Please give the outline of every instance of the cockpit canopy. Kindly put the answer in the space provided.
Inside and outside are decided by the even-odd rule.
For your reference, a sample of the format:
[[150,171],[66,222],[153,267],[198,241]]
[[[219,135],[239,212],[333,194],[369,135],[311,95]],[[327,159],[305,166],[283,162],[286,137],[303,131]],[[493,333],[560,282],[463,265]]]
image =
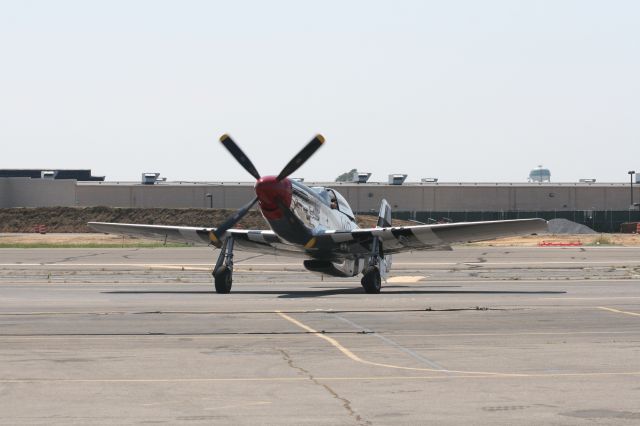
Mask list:
[[312,187],[313,190],[324,200],[327,205],[331,206],[333,201],[335,200],[337,210],[343,213],[352,219],[356,218],[354,214],[345,198],[337,191],[330,188],[322,187]]

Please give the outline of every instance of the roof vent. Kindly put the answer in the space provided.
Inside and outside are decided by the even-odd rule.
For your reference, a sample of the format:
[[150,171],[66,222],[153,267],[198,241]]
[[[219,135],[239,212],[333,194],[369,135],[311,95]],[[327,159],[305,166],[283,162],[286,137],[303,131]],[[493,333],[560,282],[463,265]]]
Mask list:
[[141,183],[147,185],[152,185],[156,183],[159,179],[160,173],[152,173],[146,172],[148,173],[142,173]]
[[406,174],[392,174],[388,175],[388,183],[391,185],[402,185],[406,179],[408,175]]
[[356,174],[354,181],[358,183],[367,183],[372,174],[372,173],[361,172]]

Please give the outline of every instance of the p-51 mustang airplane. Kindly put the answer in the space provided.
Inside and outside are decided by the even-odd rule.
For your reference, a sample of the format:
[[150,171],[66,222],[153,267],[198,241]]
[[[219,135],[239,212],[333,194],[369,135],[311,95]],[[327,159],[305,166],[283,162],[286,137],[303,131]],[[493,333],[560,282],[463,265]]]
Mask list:
[[[382,200],[376,228],[358,229],[354,214],[345,199],[334,189],[323,187],[308,187],[288,177],[307,161],[324,142],[324,138],[318,134],[289,162],[277,176],[261,176],[251,161],[228,135],[223,135],[219,140],[233,156],[257,181],[255,185],[255,198],[241,208],[217,228],[90,222],[90,226],[100,232],[159,238],[170,241],[210,244],[221,249],[213,270],[215,288],[217,293],[229,293],[232,285],[234,248],[266,254],[300,257],[304,258],[303,265],[308,271],[340,277],[352,277],[362,273],[361,283],[366,293],[380,293],[382,279],[386,277],[391,268],[392,254],[416,250],[451,250],[451,244],[493,239],[507,236],[539,233],[547,230],[546,220],[532,219],[454,223],[391,227],[391,209],[386,200]],[[230,229],[244,217],[256,201],[271,230]]]

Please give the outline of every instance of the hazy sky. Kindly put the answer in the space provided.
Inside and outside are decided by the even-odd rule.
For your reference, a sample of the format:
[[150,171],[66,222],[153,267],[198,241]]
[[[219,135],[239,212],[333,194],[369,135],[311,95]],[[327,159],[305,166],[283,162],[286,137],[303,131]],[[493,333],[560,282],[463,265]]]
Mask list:
[[596,178],[600,181],[627,181],[630,168],[640,171],[640,1],[370,1],[25,1],[0,1],[0,168],[89,168],[111,180],[138,180],[142,171],[159,171],[170,180],[251,180],[217,141],[221,134],[229,132],[264,174],[276,174],[315,133],[323,133],[328,143],[295,175],[311,180],[329,180],[352,168],[373,173],[372,180],[383,181],[389,173],[407,172],[411,181],[437,176],[442,181],[525,181],[530,169],[541,163],[552,170],[552,181],[576,181],[580,178]]

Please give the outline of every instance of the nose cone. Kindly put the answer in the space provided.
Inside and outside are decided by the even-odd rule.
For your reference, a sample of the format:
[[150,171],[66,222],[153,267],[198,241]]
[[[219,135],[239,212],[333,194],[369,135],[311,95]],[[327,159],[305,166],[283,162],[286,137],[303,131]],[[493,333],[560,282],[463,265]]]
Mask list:
[[292,185],[290,180],[286,178],[278,181],[275,176],[266,176],[261,178],[256,182],[255,189],[256,194],[259,200],[259,205],[264,216],[269,220],[276,220],[282,218],[283,214],[279,207],[282,205],[287,208],[291,206],[292,192]]

